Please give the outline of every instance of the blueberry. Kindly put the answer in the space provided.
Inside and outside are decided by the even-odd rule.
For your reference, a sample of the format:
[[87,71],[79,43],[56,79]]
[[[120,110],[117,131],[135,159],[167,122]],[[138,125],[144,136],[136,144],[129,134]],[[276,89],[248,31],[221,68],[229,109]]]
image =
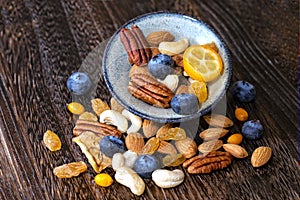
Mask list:
[[230,91],[234,98],[241,102],[248,102],[252,101],[255,97],[256,93],[256,89],[255,88],[251,83],[244,81],[237,81],[231,86]]
[[171,107],[175,113],[185,115],[192,114],[197,112],[199,108],[198,98],[193,94],[182,93],[177,95],[176,95],[172,98],[171,103]]
[[67,87],[70,92],[76,95],[83,95],[89,92],[92,87],[92,82],[89,76],[86,74],[82,72],[75,72],[68,78],[67,83]]
[[118,138],[114,136],[106,136],[102,138],[100,142],[100,149],[102,153],[111,158],[112,158],[115,153],[121,153],[125,152],[125,147],[123,141]]
[[242,134],[246,139],[255,140],[260,138],[261,137],[264,130],[262,125],[261,124],[259,120],[251,120],[244,123],[242,129]]
[[147,155],[142,155],[137,158],[134,164],[134,168],[133,166],[134,171],[138,173],[142,178],[151,178],[152,172],[160,168],[160,163],[159,161],[155,156],[146,154]]
[[154,77],[162,80],[173,71],[174,62],[172,58],[168,55],[164,54],[157,54],[150,60],[148,64],[148,68],[150,72]]

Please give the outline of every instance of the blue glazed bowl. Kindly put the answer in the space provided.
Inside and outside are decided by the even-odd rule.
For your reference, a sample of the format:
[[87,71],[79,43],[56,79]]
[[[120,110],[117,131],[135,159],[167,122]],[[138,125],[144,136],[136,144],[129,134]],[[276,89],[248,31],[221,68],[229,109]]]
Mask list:
[[[157,12],[153,13],[150,13],[139,16],[129,21],[119,28],[110,39],[105,49],[102,64],[102,70],[105,82],[113,97],[124,107],[131,112],[143,118],[163,123],[168,122],[181,122],[191,120],[207,113],[217,104],[224,95],[230,83],[231,75],[231,66],[229,53],[224,43],[216,33],[208,26],[203,22],[186,15],[176,13],[164,12]],[[155,107],[135,98],[128,92],[127,88],[129,81],[129,71],[131,67],[129,63],[127,54],[120,40],[120,30],[124,27],[129,28],[133,25],[137,25],[141,30],[145,36],[152,32],[161,30],[168,31],[175,36],[175,41],[186,37],[189,41],[190,45],[199,44],[203,44],[213,42],[217,45],[221,57],[223,61],[224,69],[222,75],[215,81],[211,83],[208,83],[209,96],[206,102],[203,103],[197,113],[189,115],[181,115],[177,114],[170,108],[166,109]]]

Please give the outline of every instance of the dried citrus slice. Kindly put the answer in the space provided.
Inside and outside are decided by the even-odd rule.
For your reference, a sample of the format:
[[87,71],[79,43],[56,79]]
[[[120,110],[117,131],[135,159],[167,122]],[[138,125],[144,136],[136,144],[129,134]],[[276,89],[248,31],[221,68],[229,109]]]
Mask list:
[[205,82],[195,81],[193,81],[190,86],[190,88],[191,92],[195,94],[197,96],[199,103],[202,103],[206,101],[208,97],[208,92],[207,87]]
[[219,77],[222,72],[223,68],[223,65],[222,60],[219,54],[209,46],[193,45],[186,49],[183,56],[183,63],[185,72],[192,78],[199,81],[203,81],[207,82],[212,81]]

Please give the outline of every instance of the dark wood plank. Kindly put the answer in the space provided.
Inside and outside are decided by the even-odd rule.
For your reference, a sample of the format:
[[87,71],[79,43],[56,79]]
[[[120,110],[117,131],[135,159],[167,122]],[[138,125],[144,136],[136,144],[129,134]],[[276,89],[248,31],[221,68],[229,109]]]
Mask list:
[[[12,0],[1,5],[0,29],[0,146],[3,150],[0,154],[0,199],[7,199],[181,199],[298,199],[300,195],[299,187],[300,183],[297,146],[298,118],[297,110],[298,106],[297,91],[298,82],[296,53],[299,22],[298,15],[299,1],[258,1],[252,2],[225,0],[227,1],[196,1],[192,0],[160,1],[156,0],[146,1],[139,0],[131,1],[109,1],[61,0],[50,1]],[[89,98],[96,96],[108,101],[110,96],[100,74],[101,56],[105,43],[117,28],[130,19],[142,14],[160,10],[166,10],[188,14],[201,19],[214,28],[222,37],[230,50],[234,69],[233,81],[241,79],[251,81],[257,88],[258,94],[254,103],[240,104],[234,100],[228,92],[226,101],[228,117],[233,118],[236,104],[249,110],[250,119],[260,119],[266,130],[263,138],[257,141],[244,141],[244,145],[250,153],[259,145],[269,145],[275,153],[267,166],[254,170],[250,164],[250,158],[235,161],[229,168],[206,175],[186,175],[185,183],[174,189],[160,189],[150,180],[146,180],[147,187],[144,195],[138,197],[132,194],[129,189],[117,183],[106,189],[98,187],[93,182],[94,173],[90,166],[87,172],[76,178],[63,180],[55,177],[52,172],[55,166],[78,160],[87,160],[76,145],[71,142],[74,119],[66,109],[65,105],[74,99],[68,92],[65,85],[68,76],[74,71],[81,70],[92,72],[97,91],[84,99],[75,99],[89,105]],[[43,134],[48,128],[58,133],[64,146],[60,152],[50,153],[41,142]],[[92,65],[87,61],[89,56],[95,58],[98,65]],[[232,132],[239,132],[242,124],[237,123]],[[207,127],[201,119],[199,131]],[[193,123],[181,124],[189,130]],[[105,172],[113,175],[114,171],[108,168]]]

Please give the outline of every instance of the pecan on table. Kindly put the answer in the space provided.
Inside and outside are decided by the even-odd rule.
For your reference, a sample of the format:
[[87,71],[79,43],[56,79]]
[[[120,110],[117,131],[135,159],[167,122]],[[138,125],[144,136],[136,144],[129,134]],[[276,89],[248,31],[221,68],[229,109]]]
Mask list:
[[119,138],[122,136],[122,133],[116,128],[110,125],[98,122],[85,120],[79,120],[81,119],[77,120],[75,127],[73,129],[73,134],[76,136],[80,135],[81,133],[85,131],[89,131],[94,133],[102,137],[110,135],[115,136]]
[[148,63],[151,58],[152,53],[148,43],[145,38],[141,30],[135,25],[131,26],[131,30],[127,28],[122,28],[120,32],[120,39],[129,57],[129,61],[131,64],[135,64],[138,66],[140,66]]
[[230,165],[233,159],[233,158],[230,153],[226,152],[218,151],[213,151],[205,155],[199,155],[187,160],[183,163],[183,167],[187,168],[188,173],[193,174],[204,174],[212,172],[212,171],[225,168]]
[[135,97],[145,102],[157,107],[167,108],[170,107],[170,102],[174,95],[174,93],[166,86],[150,76],[143,74],[135,74],[131,77],[131,81],[129,82],[128,91]]

